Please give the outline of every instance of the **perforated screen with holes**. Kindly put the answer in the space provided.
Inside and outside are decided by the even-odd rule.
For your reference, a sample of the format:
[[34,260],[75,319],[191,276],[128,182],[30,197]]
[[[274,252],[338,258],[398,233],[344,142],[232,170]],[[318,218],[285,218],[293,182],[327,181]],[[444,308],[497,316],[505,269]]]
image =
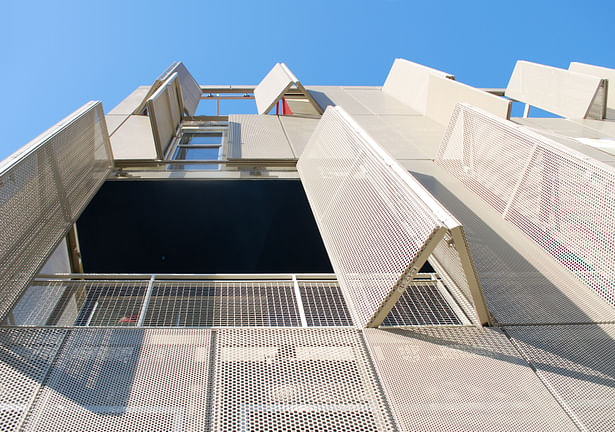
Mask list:
[[371,368],[359,331],[348,329],[229,329],[217,331],[215,347],[215,380],[213,384],[212,418],[214,430],[257,430],[262,431],[283,430],[306,431],[322,430],[355,431],[392,430],[392,423],[375,376]]
[[0,329],[0,430],[5,431],[17,430],[27,413],[31,400],[37,393],[48,372],[66,334],[66,330],[52,329]]
[[90,103],[61,122],[36,141],[28,145],[32,148],[0,172],[0,317],[4,316],[12,304],[50,254],[105,178],[109,170],[110,161],[105,146],[107,138],[103,135],[106,130],[101,103]]
[[615,172],[611,167],[589,159],[543,136],[470,106],[457,104],[436,161],[502,214],[504,218],[519,228],[559,262],[611,304],[615,306],[615,235],[615,191]]
[[448,431],[577,430],[574,424],[503,333],[495,329],[467,327],[441,327],[406,330],[386,330],[364,329],[366,340],[385,392],[402,430],[413,431]]
[[615,412],[612,407],[615,396],[615,365],[612,359],[615,348],[615,325],[593,325],[547,326],[515,326],[506,329],[517,345],[535,368],[543,381],[562,402],[563,406],[571,413],[583,430],[602,431],[611,431],[615,429]]
[[297,167],[321,234],[341,286],[347,297],[351,311],[356,317],[357,324],[364,326],[369,323],[391,294],[398,280],[408,272],[431,237],[441,227],[441,223],[421,200],[416,191],[394,172],[366,135],[350,122],[346,114],[330,107],[324,114],[306,147],[300,159]]
[[208,397],[210,373],[210,330],[202,330],[76,329],[71,331],[25,423],[25,430],[51,431],[62,430],[173,431],[197,431],[208,430]]

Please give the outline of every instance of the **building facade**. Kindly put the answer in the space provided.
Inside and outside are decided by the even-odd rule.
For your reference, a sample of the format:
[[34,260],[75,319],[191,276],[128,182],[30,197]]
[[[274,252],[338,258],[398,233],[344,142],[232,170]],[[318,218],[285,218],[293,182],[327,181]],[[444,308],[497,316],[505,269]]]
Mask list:
[[[1,260],[0,269],[0,428],[4,430],[290,431],[343,430],[613,430],[615,426],[615,158],[615,91],[607,85],[615,70],[572,62],[568,70],[518,61],[506,89],[480,89],[458,82],[452,74],[397,58],[382,86],[304,86],[283,62],[276,64],[257,86],[210,86],[197,83],[183,63],[174,63],[151,85],[139,87],[106,115],[100,102],[88,103],[4,161],[0,167]],[[525,104],[524,117],[511,117],[513,104]],[[534,118],[536,108],[551,114]]]

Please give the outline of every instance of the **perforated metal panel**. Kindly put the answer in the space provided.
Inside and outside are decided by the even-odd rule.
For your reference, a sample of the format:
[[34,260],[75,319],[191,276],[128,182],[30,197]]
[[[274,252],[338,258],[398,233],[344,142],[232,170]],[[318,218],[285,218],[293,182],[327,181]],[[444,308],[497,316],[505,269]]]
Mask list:
[[182,120],[183,106],[181,99],[181,92],[177,73],[173,73],[147,101],[146,104],[152,128],[158,158],[162,159],[171,141],[176,134],[177,129]]
[[174,281],[172,282],[156,282],[151,295],[144,323],[145,326],[258,326],[262,327],[277,326],[300,326],[299,317],[292,281],[255,281],[247,282],[217,281],[202,282]]
[[[298,170],[326,248],[357,324],[375,326],[380,324],[447,230],[459,227],[459,223],[406,171],[387,154],[339,107],[329,107],[318,125],[298,163]],[[475,277],[474,271],[465,273],[466,278],[471,278],[477,288],[470,300],[479,307],[483,305]],[[464,240],[449,244],[454,249],[466,246]],[[483,323],[487,311],[482,307]],[[466,264],[471,268],[471,260]]]
[[598,66],[576,62],[570,62],[568,70],[575,72],[591,75],[608,80],[610,85],[608,86],[607,103],[608,109],[615,109],[615,85],[612,84],[615,82],[615,69]]
[[276,63],[254,90],[254,95],[258,114],[267,114],[273,107],[284,95],[291,87],[294,87],[296,93],[302,94],[309,103],[313,106],[317,113],[322,113],[322,109],[314,100],[287,66],[283,63]]
[[502,214],[505,219],[515,225],[536,242],[553,257],[611,304],[615,305],[615,215],[615,171],[610,167],[565,147],[527,129],[502,120],[471,106],[459,104],[453,115],[436,161]]
[[385,92],[379,87],[358,87],[344,87],[342,88],[345,93],[355,99],[370,111],[373,115],[405,115],[418,116],[422,114],[413,109],[409,106],[402,102],[389,92]]
[[382,90],[395,98],[396,98],[421,114],[425,114],[427,106],[428,90],[431,75],[445,78],[454,79],[454,75],[431,68],[405,59],[397,58],[394,62],[387,77]]
[[111,164],[107,132],[101,102],[89,102],[0,164],[0,317],[4,317],[9,308],[52,252],[108,174]]
[[190,117],[194,115],[200,101],[201,94],[201,90],[199,85],[182,62],[175,62],[161,75],[160,80],[164,81],[170,77],[174,73],[178,73],[178,78],[181,88],[181,92],[183,107]]
[[359,331],[347,329],[229,329],[216,331],[215,352],[215,380],[213,386],[212,419],[214,430],[303,431],[327,430],[346,431],[393,430],[392,421],[371,366]]
[[208,402],[210,371],[210,331],[204,330],[75,329],[71,331],[27,419],[24,429],[28,431],[108,430],[123,431],[199,431],[208,430]]
[[280,63],[276,63],[255,89],[254,93],[258,114],[266,114],[275,104],[284,93],[287,90],[291,87],[296,80],[296,78],[289,69]]
[[574,424],[501,331],[483,328],[459,327],[407,330],[387,330],[365,329],[364,334],[371,354],[393,412],[402,429],[408,431],[488,431],[535,430],[577,430]]
[[480,89],[440,76],[433,75],[429,77],[429,82],[425,115],[445,126],[449,123],[450,117],[455,107],[456,103],[463,102],[478,106],[487,111],[501,118],[509,119],[511,110],[512,102],[509,100],[489,93]]
[[53,329],[49,330],[33,329],[6,329],[0,329],[0,430],[5,431],[17,430],[25,417],[30,405],[46,376],[66,334],[65,330]]
[[525,61],[517,61],[505,92],[506,96],[529,104],[561,116],[574,119],[591,118],[603,119],[606,107],[606,95],[604,91],[606,81],[594,76]]
[[293,159],[294,155],[281,123],[277,116],[243,115],[236,115],[228,115],[229,129],[229,137],[228,142],[230,158],[261,158],[270,159],[274,158],[285,159]]
[[615,431],[615,364],[612,357],[615,352],[615,325],[577,325],[571,326],[509,327],[505,329],[532,364],[541,378],[583,430],[602,431]]
[[318,122],[317,119],[288,116],[280,116],[279,119],[293,151],[293,155],[296,159],[300,156],[303,150],[315,128]]

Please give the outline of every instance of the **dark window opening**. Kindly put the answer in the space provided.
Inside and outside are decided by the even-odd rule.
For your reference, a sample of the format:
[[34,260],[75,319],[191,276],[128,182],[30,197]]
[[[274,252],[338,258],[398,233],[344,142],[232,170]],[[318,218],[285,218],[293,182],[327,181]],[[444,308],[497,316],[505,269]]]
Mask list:
[[204,274],[227,273],[332,273],[333,271],[301,183],[297,180],[211,180],[189,181],[152,180],[130,181],[107,181],[84,211],[77,224],[84,269],[87,273],[193,273]]

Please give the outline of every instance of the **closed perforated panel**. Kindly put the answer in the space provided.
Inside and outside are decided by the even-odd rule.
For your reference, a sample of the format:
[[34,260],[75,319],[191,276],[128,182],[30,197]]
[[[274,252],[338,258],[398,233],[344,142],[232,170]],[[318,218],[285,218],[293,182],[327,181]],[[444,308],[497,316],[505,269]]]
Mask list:
[[216,331],[215,350],[215,380],[213,384],[212,419],[214,430],[279,431],[315,431],[319,430],[358,431],[392,430],[392,421],[371,366],[359,331],[348,329],[229,329]]
[[228,141],[229,151],[229,158],[237,158],[294,159],[294,154],[278,116],[244,115],[228,115],[229,129],[229,137]]
[[458,104],[437,157],[437,163],[445,168],[503,215],[504,219],[514,224],[537,243],[555,259],[611,304],[615,305],[615,215],[615,172],[612,168],[524,128],[502,120],[471,106]]
[[388,155],[339,107],[329,107],[309,141],[298,164],[298,170],[327,251],[355,318],[358,325],[379,325],[446,230],[459,226],[458,222],[407,172]]
[[207,430],[209,425],[208,404],[210,369],[210,331],[204,330],[77,329],[71,331],[27,419],[24,429],[28,431],[75,431],[79,430],[122,431],[198,431]]
[[66,334],[65,330],[51,329],[47,330],[35,329],[0,329],[0,430],[5,431],[19,430],[20,425],[25,417],[32,401],[44,380]]
[[46,132],[5,161],[0,168],[0,317],[4,317],[9,308],[52,252],[110,171],[111,159],[108,150],[108,137],[101,103],[90,102]]
[[605,431],[615,430],[615,364],[612,357],[615,352],[615,325],[575,325],[571,326],[510,327],[505,329],[537,371],[538,375],[575,420],[582,430]]
[[448,431],[577,430],[574,424],[501,331],[463,327],[402,330],[389,330],[365,329],[364,333],[368,346],[392,410],[403,431]]

